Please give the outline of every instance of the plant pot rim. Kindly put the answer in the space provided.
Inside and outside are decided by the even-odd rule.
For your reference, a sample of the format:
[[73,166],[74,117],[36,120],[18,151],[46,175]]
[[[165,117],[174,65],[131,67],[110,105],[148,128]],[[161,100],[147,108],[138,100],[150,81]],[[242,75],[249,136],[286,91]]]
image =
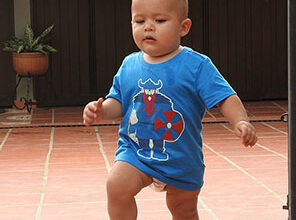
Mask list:
[[48,53],[44,53],[36,51],[37,52],[22,52],[18,53],[16,52],[12,52],[12,54],[19,55],[35,55],[39,54],[44,55],[48,55]]

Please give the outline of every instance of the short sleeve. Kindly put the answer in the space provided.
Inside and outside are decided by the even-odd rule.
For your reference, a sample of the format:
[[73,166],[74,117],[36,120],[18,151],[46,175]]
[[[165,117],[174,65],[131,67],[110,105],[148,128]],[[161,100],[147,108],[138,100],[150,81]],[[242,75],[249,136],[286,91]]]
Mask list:
[[201,63],[199,67],[197,80],[196,83],[197,92],[207,108],[210,109],[223,100],[232,95],[236,93],[233,89],[220,73],[218,70],[209,58],[207,58]]
[[121,104],[122,102],[121,89],[121,85],[120,80],[121,82],[120,78],[121,80],[121,74],[123,70],[123,64],[119,69],[117,73],[113,78],[113,82],[112,86],[109,91],[109,94],[105,97],[108,98],[113,98],[120,102]]

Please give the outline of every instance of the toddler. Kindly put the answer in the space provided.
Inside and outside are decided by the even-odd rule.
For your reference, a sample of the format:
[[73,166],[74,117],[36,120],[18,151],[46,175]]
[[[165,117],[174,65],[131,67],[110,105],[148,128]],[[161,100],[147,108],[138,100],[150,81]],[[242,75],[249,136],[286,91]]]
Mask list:
[[84,124],[90,125],[102,119],[112,120],[123,117],[120,125],[118,146],[115,163],[107,179],[108,211],[111,220],[133,220],[137,218],[137,208],[135,197],[143,188],[152,184],[159,191],[165,191],[167,206],[172,215],[173,220],[198,220],[197,202],[199,193],[203,184],[204,166],[202,147],[202,119],[206,110],[218,106],[221,112],[232,125],[235,133],[241,139],[243,146],[253,146],[257,140],[255,129],[248,121],[248,117],[242,103],[236,93],[221,75],[209,58],[189,48],[180,45],[181,38],[189,33],[191,21],[188,17],[188,0],[132,0],[131,12],[132,20],[132,32],[134,40],[140,50],[126,57],[114,78],[112,87],[106,99],[100,98],[87,104],[83,113]]

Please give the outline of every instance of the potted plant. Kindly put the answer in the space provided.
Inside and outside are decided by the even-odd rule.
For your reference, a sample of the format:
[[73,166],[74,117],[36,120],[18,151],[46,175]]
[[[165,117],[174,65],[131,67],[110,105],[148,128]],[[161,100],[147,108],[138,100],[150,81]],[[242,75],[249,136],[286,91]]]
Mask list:
[[12,52],[13,58],[13,66],[16,73],[22,76],[35,75],[40,75],[45,73],[48,69],[48,53],[53,52],[57,52],[57,50],[48,44],[49,36],[50,33],[54,27],[54,24],[48,27],[38,36],[34,38],[34,33],[30,25],[26,25],[24,33],[24,38],[22,39],[15,37],[5,42],[4,41],[4,46],[3,50]]

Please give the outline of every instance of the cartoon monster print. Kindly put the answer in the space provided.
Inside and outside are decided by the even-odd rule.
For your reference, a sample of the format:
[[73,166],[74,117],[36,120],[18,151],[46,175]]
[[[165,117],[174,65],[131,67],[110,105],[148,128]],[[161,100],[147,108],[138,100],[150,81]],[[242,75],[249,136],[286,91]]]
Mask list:
[[174,110],[174,106],[172,100],[160,91],[163,85],[162,81],[160,80],[156,83],[149,79],[143,82],[141,78],[138,82],[138,86],[140,90],[133,98],[133,106],[129,121],[129,126],[128,130],[130,138],[138,144],[139,148],[136,153],[143,158],[161,161],[166,161],[169,159],[169,155],[166,151],[166,142],[174,142],[178,140],[182,133],[185,126],[183,116],[178,111]]

